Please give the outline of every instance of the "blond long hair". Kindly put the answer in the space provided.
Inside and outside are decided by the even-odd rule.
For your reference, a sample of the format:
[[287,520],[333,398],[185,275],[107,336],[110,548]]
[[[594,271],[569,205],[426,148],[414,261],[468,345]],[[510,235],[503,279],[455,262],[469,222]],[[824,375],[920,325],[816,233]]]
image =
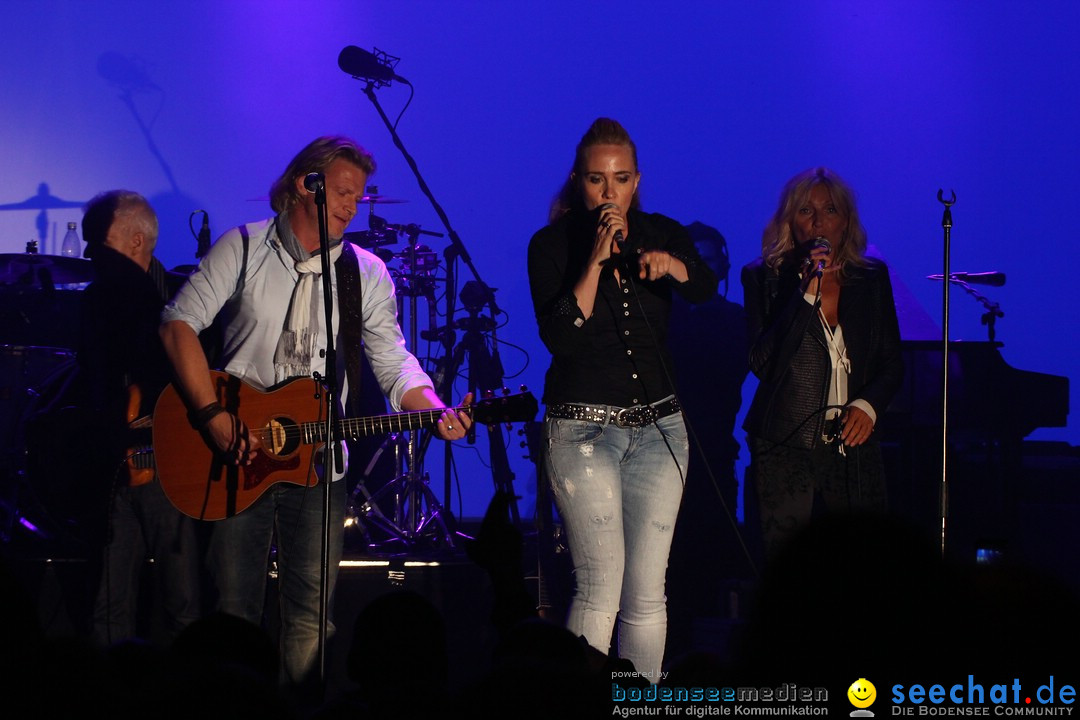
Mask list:
[[762,257],[766,265],[776,271],[783,262],[796,248],[792,227],[797,213],[807,202],[814,187],[820,185],[825,187],[838,210],[848,218],[839,247],[833,250],[834,263],[838,263],[842,276],[847,265],[864,266],[866,260],[867,234],[859,218],[853,189],[838,175],[827,167],[816,167],[798,173],[785,184],[780,194],[778,207],[765,228],[762,237]]
[[372,155],[350,138],[336,135],[317,138],[301,150],[290,162],[283,173],[272,185],[270,191],[271,207],[277,214],[289,209],[301,201],[301,195],[296,186],[296,179],[313,172],[323,172],[336,159],[344,159],[357,166],[369,177],[375,172],[375,163]]

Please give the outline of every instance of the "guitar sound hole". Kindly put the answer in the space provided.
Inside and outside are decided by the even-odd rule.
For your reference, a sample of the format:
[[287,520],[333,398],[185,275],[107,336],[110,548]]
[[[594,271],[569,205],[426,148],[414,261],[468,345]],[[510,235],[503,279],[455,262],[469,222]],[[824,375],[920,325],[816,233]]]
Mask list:
[[273,455],[282,456],[291,454],[299,447],[301,440],[299,426],[288,417],[279,417],[271,420],[267,428],[268,441],[265,445],[268,451]]

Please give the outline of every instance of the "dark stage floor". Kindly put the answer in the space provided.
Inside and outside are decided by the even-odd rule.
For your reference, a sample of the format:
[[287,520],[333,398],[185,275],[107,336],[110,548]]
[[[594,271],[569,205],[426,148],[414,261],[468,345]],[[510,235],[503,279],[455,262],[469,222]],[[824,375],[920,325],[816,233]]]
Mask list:
[[[728,667],[757,682],[801,680],[794,667],[831,683],[872,672],[878,679],[915,651],[924,667],[968,673],[980,659],[995,669],[1055,661],[1057,650],[1077,641],[1074,560],[1077,554],[1076,525],[1070,521],[1072,504],[1034,504],[1021,513],[1027,541],[1004,550],[995,573],[979,574],[995,567],[961,562],[938,563],[933,544],[915,525],[898,519],[815,524],[786,558],[763,568],[761,578],[746,577],[736,551],[717,525],[710,545],[697,533],[686,531],[674,547],[669,572],[669,632],[667,666],[688,673],[693,682],[719,682],[717,672]],[[402,590],[414,591],[431,603],[444,619],[450,690],[470,687],[493,672],[497,632],[492,618],[493,590],[488,573],[469,558],[460,536],[451,550],[399,553],[349,552],[341,567],[334,615],[336,630],[326,645],[326,701],[333,701],[355,690],[345,667],[350,644],[361,637],[380,655],[421,659],[441,646],[409,622],[388,627],[358,624],[358,615],[374,600]],[[52,638],[82,634],[89,593],[86,559],[35,554],[33,543],[11,542],[4,547],[19,580],[33,597],[37,619]],[[539,564],[534,534],[524,533],[522,573],[525,585],[547,619],[560,620],[571,588],[567,556],[562,552]],[[275,632],[272,571],[266,618],[271,635]],[[1042,559],[1043,567],[1017,559],[1020,549]],[[479,527],[462,523],[461,531],[474,537]]]

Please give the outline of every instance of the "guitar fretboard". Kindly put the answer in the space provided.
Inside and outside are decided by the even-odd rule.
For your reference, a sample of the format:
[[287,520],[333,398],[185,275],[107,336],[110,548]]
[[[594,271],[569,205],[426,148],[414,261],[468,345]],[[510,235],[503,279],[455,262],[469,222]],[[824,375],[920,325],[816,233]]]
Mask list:
[[[422,410],[359,418],[339,420],[338,427],[343,437],[351,439],[411,430],[432,426],[436,424],[447,408],[435,408]],[[326,426],[324,422],[306,422],[301,424],[303,442],[309,444],[326,442]],[[471,407],[461,407],[452,409],[457,412],[464,412],[472,417]]]

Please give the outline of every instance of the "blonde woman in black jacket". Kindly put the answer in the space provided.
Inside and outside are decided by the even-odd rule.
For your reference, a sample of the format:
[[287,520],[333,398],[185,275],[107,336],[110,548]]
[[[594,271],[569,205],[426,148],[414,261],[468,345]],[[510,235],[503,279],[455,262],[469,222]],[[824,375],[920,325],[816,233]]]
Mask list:
[[805,525],[816,512],[885,511],[886,485],[880,450],[873,431],[900,384],[903,372],[897,316],[887,267],[879,260],[866,257],[866,233],[859,219],[852,189],[829,168],[814,168],[796,175],[785,184],[777,209],[763,233],[762,257],[743,268],[742,279],[750,342],[749,366],[760,382],[744,423],[751,451],[750,492],[761,526],[766,557],[772,556],[792,533]]

